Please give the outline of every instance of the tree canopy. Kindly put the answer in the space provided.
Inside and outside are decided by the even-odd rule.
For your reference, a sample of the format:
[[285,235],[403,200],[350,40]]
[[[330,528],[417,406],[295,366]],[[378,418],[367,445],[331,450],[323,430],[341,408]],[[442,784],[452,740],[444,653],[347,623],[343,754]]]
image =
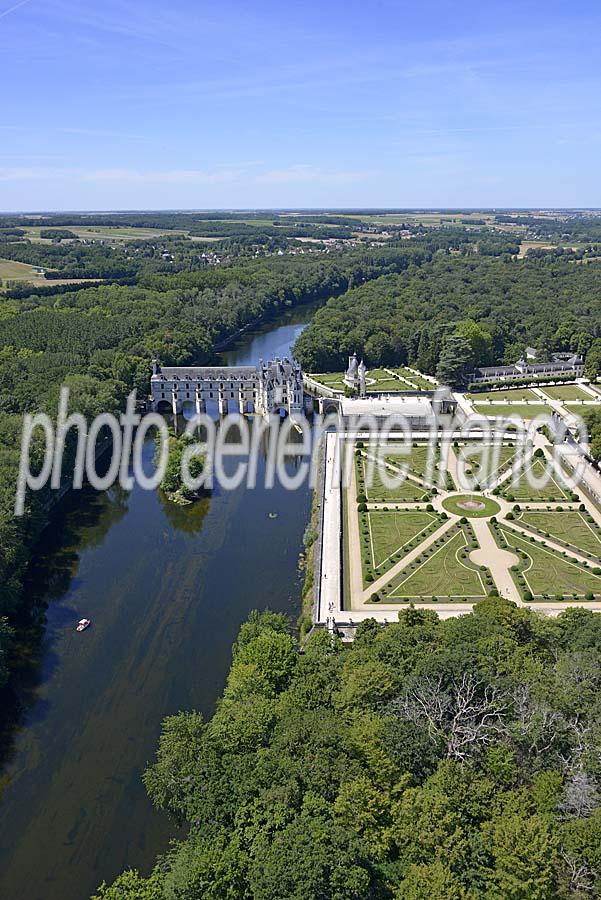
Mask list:
[[97,895],[107,900],[134,883],[139,897],[224,898],[235,900],[387,898],[537,900],[601,896],[600,700],[601,618],[586,610],[571,609],[551,621],[500,598],[488,598],[467,615],[441,622],[434,613],[409,607],[399,614],[399,623],[381,627],[372,619],[359,626],[354,644],[347,648],[323,630],[311,635],[300,653],[282,615],[254,613],[237,640],[227,684],[214,716],[207,722],[196,712],[182,712],[165,720],[156,759],[145,774],[146,788],[155,805],[189,828],[188,838],[173,845],[147,881],[130,872]]

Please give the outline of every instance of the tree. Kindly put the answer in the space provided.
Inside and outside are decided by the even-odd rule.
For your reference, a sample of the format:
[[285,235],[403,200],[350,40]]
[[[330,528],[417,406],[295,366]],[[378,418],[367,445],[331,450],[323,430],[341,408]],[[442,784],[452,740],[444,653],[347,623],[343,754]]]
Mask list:
[[395,892],[395,900],[467,900],[468,896],[461,882],[445,863],[437,859],[430,863],[410,866]]
[[161,873],[156,869],[147,880],[140,876],[137,870],[129,869],[124,872],[110,885],[103,883],[91,900],[163,900],[164,896],[162,887],[163,881]]
[[470,365],[475,367],[489,365],[492,360],[492,355],[493,339],[491,333],[477,323],[472,319],[468,319],[457,325],[457,334],[464,338],[469,342],[471,349]]
[[584,370],[584,374],[591,380],[595,380],[601,376],[601,338],[597,338],[593,342],[586,354]]
[[452,334],[445,337],[436,372],[437,379],[443,384],[453,387],[461,387],[466,383],[472,352],[470,343],[463,336]]

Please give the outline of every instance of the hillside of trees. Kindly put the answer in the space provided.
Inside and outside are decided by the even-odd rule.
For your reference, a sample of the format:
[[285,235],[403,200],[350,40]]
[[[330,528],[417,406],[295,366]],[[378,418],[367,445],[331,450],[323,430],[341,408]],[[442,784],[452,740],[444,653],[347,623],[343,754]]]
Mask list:
[[[442,377],[459,383],[474,366],[516,361],[528,345],[551,351],[576,351],[585,354],[601,332],[601,264],[593,262],[583,266],[566,260],[519,260],[505,255],[493,258],[479,255],[451,255],[439,252],[430,262],[397,274],[381,277],[330,300],[315,316],[296,344],[295,353],[307,371],[322,372],[343,370],[351,353],[356,352],[370,368],[408,363],[429,374],[436,374],[445,355],[457,361],[453,370],[440,373]],[[450,340],[453,353],[444,350]]]
[[145,773],[145,786],[155,805],[189,830],[186,839],[175,842],[147,879],[132,870],[99,889],[94,900],[326,900],[557,900],[601,897],[601,617],[583,609],[567,610],[554,620],[493,596],[475,606],[471,614],[441,622],[434,612],[409,608],[400,611],[398,623],[384,627],[369,619],[359,627],[354,645],[345,648],[325,630],[311,635],[301,653],[280,614],[252,614],[237,638],[227,684],[214,716],[208,722],[192,710],[165,719],[156,760]]

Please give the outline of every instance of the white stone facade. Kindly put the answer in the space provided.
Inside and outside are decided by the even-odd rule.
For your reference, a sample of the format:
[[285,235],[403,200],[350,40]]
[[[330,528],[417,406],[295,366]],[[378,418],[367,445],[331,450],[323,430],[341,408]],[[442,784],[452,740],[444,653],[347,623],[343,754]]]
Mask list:
[[192,404],[198,413],[205,411],[207,403],[214,401],[218,404],[219,412],[224,414],[233,409],[243,413],[251,411],[266,415],[283,408],[289,415],[302,413],[304,397],[302,371],[299,364],[286,358],[282,359],[277,358],[265,363],[261,360],[257,366],[221,367],[160,367],[155,361],[151,381],[151,396],[152,406],[155,411],[170,409],[174,414],[182,413],[185,404]]

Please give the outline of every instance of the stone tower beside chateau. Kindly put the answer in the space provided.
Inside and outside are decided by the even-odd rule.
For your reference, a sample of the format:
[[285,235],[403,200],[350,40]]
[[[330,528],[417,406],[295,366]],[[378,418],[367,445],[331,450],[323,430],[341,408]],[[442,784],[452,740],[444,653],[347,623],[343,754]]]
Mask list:
[[367,369],[363,360],[359,364],[355,352],[349,359],[349,364],[344,376],[344,383],[350,388],[358,393],[360,397],[364,397],[366,392],[366,379]]

